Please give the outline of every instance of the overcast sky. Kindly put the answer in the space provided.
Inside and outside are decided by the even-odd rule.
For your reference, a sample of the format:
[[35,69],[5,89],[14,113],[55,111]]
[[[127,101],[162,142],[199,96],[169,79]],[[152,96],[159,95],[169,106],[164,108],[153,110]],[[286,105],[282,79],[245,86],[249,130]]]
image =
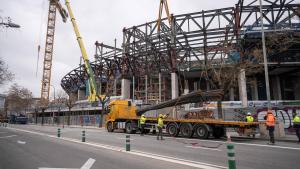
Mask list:
[[[35,97],[40,97],[40,92],[42,73],[42,66],[45,42],[45,35],[49,0],[0,0],[0,16],[3,18],[9,16],[13,22],[21,25],[21,29],[7,29],[0,26],[0,56],[7,63],[10,70],[15,74],[15,78],[14,82],[31,90]],[[130,27],[157,19],[159,4],[159,0],[70,0],[73,11],[78,23],[80,32],[82,36],[89,55],[90,60],[94,60],[95,49],[94,45],[95,41],[103,42],[110,45],[114,44],[115,37],[120,45],[122,38],[122,31],[123,27]],[[60,83],[63,76],[79,65],[79,62],[81,54],[73,30],[71,22],[63,23],[59,14],[57,16],[54,48],[51,83],[55,86],[56,91],[61,90]],[[203,10],[234,6],[237,0],[169,0],[170,12],[176,15],[185,13],[196,12]],[[42,47],[40,54],[38,72],[37,76],[35,75],[38,55],[38,44]],[[4,93],[11,84],[0,88],[0,93]],[[50,95],[53,96],[53,90]]]

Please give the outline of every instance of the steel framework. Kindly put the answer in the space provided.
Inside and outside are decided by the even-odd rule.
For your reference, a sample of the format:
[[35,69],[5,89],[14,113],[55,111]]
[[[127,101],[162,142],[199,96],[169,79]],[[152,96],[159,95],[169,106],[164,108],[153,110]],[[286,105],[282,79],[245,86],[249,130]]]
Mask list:
[[[96,42],[96,61],[92,63],[92,67],[98,79],[107,84],[106,93],[111,87],[113,79],[124,78],[149,76],[160,73],[177,73],[197,71],[204,72],[213,68],[225,70],[226,67],[237,63],[241,65],[247,60],[251,60],[251,56],[246,56],[248,51],[252,49],[251,46],[245,46],[247,39],[259,36],[260,20],[258,0],[239,0],[237,4],[233,7],[224,8],[171,16],[171,27],[167,18],[162,19],[160,32],[156,32],[157,26],[157,22],[155,21],[132,27],[123,29],[123,42],[122,49],[102,44]],[[265,22],[264,28],[267,34],[282,33],[292,34],[296,32],[300,32],[299,14],[300,4],[293,0],[288,1],[284,0],[263,0],[263,15]],[[68,92],[74,92],[81,88],[84,88],[86,75],[81,67],[73,70],[64,77],[61,82],[61,86]],[[202,76],[207,79],[212,75],[205,73],[201,73],[197,76]],[[298,60],[297,58],[291,60],[292,62]],[[103,54],[103,49],[108,50]]]

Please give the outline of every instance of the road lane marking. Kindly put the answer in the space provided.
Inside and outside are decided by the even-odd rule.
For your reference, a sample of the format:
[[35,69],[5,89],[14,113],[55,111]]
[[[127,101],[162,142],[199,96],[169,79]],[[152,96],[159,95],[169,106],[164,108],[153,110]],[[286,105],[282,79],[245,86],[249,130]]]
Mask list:
[[27,142],[23,141],[18,140],[17,143],[20,144],[27,144],[25,143]]
[[0,137],[0,139],[3,138],[9,138],[17,136],[18,135],[11,135],[7,136],[4,136]]
[[180,164],[185,165],[202,169],[227,169],[227,167],[221,166],[216,165],[207,163],[200,162],[188,160],[176,158],[177,157],[164,156],[162,155],[149,153],[136,151],[131,151],[126,153],[138,155],[140,156],[147,157],[164,161]]
[[49,168],[43,167],[39,167],[39,169],[79,169],[77,168]]
[[198,146],[184,146],[188,148],[201,149],[207,150],[218,151],[222,151],[222,150],[214,148],[210,148]]
[[91,158],[87,159],[89,160],[79,169],[90,169],[96,160]]
[[52,168],[40,167],[37,169],[90,169],[95,162],[97,160],[90,158],[89,158],[81,168]]
[[[80,144],[85,145],[89,145],[94,147],[101,148],[114,151],[130,154],[146,157],[163,161],[170,162],[183,165],[190,166],[197,168],[204,169],[226,169],[227,167],[206,163],[188,160],[169,156],[165,156],[157,154],[155,154],[139,151],[131,151],[129,152],[125,150],[125,148],[95,143],[89,142],[81,142],[81,140],[80,140],[69,138],[62,137],[58,139],[61,140],[63,140]],[[45,136],[53,138],[57,138],[56,136],[52,135],[25,130],[13,128],[16,130],[17,130],[33,134],[42,135],[40,136]],[[41,169],[53,169],[51,168],[38,168]]]

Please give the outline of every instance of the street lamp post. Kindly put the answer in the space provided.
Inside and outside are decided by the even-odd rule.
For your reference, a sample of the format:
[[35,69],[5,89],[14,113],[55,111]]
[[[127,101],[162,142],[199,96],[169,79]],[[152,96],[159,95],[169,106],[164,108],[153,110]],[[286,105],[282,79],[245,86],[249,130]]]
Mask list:
[[[53,87],[54,101],[54,105],[55,103],[55,99],[56,101],[55,94],[55,87],[52,85],[49,86]],[[53,110],[52,115],[52,121],[54,126],[54,118],[55,117],[54,113],[55,115],[54,111],[56,110]]]
[[266,92],[268,104],[268,109],[272,108],[271,107],[271,103],[270,92],[269,80],[268,69],[267,61],[266,50],[265,40],[264,25],[263,19],[262,6],[262,0],[259,0],[260,6],[260,16],[261,24],[262,40],[263,55],[264,61],[265,78]]

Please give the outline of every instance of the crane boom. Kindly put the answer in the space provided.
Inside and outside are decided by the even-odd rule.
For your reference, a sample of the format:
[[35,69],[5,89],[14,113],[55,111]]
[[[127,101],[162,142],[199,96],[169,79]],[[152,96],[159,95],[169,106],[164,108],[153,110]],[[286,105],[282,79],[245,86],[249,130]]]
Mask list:
[[79,31],[78,26],[75,19],[72,9],[71,9],[69,0],[66,0],[65,3],[67,7],[68,12],[70,16],[73,27],[74,30],[76,35],[78,44],[80,48],[84,62],[86,71],[88,75],[89,85],[89,91],[90,93],[88,99],[90,101],[94,101],[98,100],[97,91],[94,75],[94,73],[91,67],[86,50],[81,36]]
[[66,12],[62,7],[58,0],[50,0],[48,14],[47,30],[46,35],[45,51],[44,55],[43,70],[42,84],[41,91],[41,101],[44,106],[48,103],[49,98],[49,94],[51,77],[52,60],[53,52],[54,40],[55,30],[56,14],[56,10],[58,9],[62,17],[64,22],[66,22],[68,16]]
[[157,23],[157,30],[159,34],[161,27],[161,19],[162,15],[163,7],[165,7],[165,11],[168,19],[169,25],[171,25],[171,16],[169,10],[168,1],[166,0],[160,0],[159,13]]

